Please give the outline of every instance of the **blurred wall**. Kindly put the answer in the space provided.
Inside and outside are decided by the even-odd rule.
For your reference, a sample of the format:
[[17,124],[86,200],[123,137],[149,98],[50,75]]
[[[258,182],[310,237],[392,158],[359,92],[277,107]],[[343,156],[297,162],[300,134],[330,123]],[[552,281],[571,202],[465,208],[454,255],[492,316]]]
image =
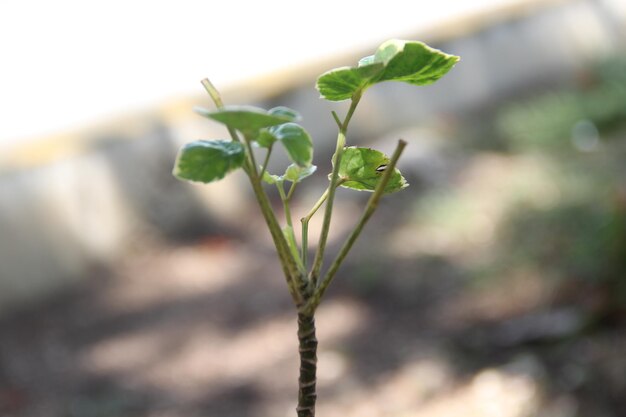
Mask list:
[[[177,182],[170,174],[176,151],[180,144],[199,137],[212,137],[209,124],[185,120],[175,122],[151,121],[131,135],[99,134],[86,137],[80,151],[36,165],[8,168],[0,173],[0,312],[42,297],[94,275],[97,271],[152,240],[186,238],[219,232],[225,224],[236,223],[246,212],[246,187],[237,175],[205,188]],[[466,19],[432,34],[416,33],[414,37],[461,56],[462,62],[435,87],[425,87],[419,93],[393,84],[373,88],[360,108],[354,136],[371,140],[393,128],[414,125],[442,112],[456,114],[500,102],[513,94],[537,86],[569,82],[586,62],[618,49],[625,39],[626,7],[621,1],[580,1],[557,2],[545,7],[519,8],[481,19]],[[329,106],[318,99],[312,86],[314,79],[300,79],[290,90],[275,91],[258,105],[283,104],[297,109],[305,115],[304,126],[326,146],[317,156],[332,152],[335,127],[328,116]],[[233,96],[254,96],[254,92],[249,90]],[[342,57],[341,66],[356,57]],[[328,68],[316,68],[319,74]]]
[[[179,143],[175,142],[169,129],[157,122],[147,122],[129,137],[119,133],[92,137],[87,148],[35,167],[17,169],[0,174],[0,311],[46,295],[84,279],[98,276],[99,269],[108,267],[123,255],[132,255],[134,250],[149,247],[159,240],[188,239],[220,231],[229,218],[236,217],[241,203],[236,195],[225,195],[223,188],[237,178],[232,178],[216,187],[185,186],[171,175],[172,166]],[[234,184],[229,188],[240,189],[240,185]]]

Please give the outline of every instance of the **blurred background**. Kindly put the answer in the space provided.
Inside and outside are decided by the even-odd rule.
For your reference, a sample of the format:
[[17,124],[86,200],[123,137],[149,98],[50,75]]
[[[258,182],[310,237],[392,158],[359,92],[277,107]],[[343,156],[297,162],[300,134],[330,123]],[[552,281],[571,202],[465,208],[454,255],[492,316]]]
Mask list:
[[[399,165],[412,187],[386,198],[340,272],[319,312],[319,416],[448,417],[626,417],[626,4],[621,0],[441,0],[428,5],[390,0],[369,9],[351,2],[318,1],[313,5],[289,2],[150,2],[6,1],[0,7],[0,417],[106,417],[171,416],[272,417],[294,415],[298,365],[295,314],[267,233],[244,176],[239,172],[208,186],[185,184],[170,176],[178,146],[196,139],[225,138],[225,129],[192,113],[193,105],[211,106],[198,80],[210,76],[228,104],[285,105],[300,111],[314,140],[319,174],[297,190],[294,217],[303,215],[324,190],[337,131],[329,111],[346,112],[346,104],[320,101],[313,82],[325,69],[353,64],[388,38],[419,39],[463,59],[440,83],[418,89],[390,82],[368,90],[353,121],[347,142],[391,152],[398,137],[410,142]],[[337,250],[368,195],[339,190],[329,252]],[[278,174],[287,163],[279,153],[270,169]],[[279,212],[279,197],[269,190]]]

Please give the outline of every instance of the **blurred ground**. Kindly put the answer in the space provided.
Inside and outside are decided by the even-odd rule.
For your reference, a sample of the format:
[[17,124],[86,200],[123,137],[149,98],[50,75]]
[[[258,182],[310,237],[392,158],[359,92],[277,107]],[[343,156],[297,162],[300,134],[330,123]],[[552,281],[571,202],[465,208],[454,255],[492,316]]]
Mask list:
[[[398,137],[410,143],[399,165],[412,187],[386,198],[340,271],[319,311],[319,416],[459,417],[626,417],[626,85],[626,60],[621,49],[579,57],[566,41],[593,39],[582,27],[606,28],[621,40],[622,26],[591,24],[587,12],[603,3],[573,0],[571,8],[549,9],[530,24],[521,17],[493,24],[475,34],[436,46],[464,57],[455,73],[435,87],[408,94],[396,86],[371,90],[356,115],[349,142],[390,151]],[[178,143],[224,133],[205,120],[173,125],[166,117],[152,115],[139,136],[125,130],[96,136],[49,164],[0,172],[0,284],[7,289],[0,297],[0,416],[21,417],[272,417],[293,415],[297,388],[297,347],[295,314],[263,223],[241,174],[205,187],[183,185],[169,175]],[[328,172],[334,127],[328,108],[305,82],[292,90],[264,99],[263,107],[285,104],[300,110],[318,143],[315,159],[321,173]],[[339,190],[329,252],[336,251],[367,195]],[[321,174],[298,188],[294,217],[306,211],[327,185]],[[577,24],[571,33],[556,24],[564,14]],[[227,96],[228,102],[248,101],[247,90]],[[34,294],[56,276],[63,285]],[[191,115],[189,102],[174,111]],[[553,31],[543,39],[536,27]]]
[[[388,202],[354,254],[319,312],[320,416],[584,416],[623,416],[626,382],[626,324],[624,314],[592,324],[586,305],[597,289],[577,288],[571,298],[559,300],[556,284],[537,273],[514,270],[481,287],[454,258],[436,254],[411,255],[389,249],[389,235],[403,230],[404,218],[392,218],[398,207]],[[130,257],[113,271],[95,271],[93,279],[66,295],[36,308],[4,318],[0,323],[2,371],[0,378],[0,411],[7,416],[284,416],[293,414],[297,361],[294,312],[269,247],[221,235],[182,245],[153,244],[151,250]]]

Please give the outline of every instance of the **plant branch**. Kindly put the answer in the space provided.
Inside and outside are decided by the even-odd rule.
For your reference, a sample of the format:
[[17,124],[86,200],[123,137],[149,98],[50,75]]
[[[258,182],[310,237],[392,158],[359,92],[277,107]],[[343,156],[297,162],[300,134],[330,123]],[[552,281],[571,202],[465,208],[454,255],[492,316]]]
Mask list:
[[287,201],[291,201],[291,199],[295,191],[298,181],[294,181],[291,185],[287,195]]
[[293,227],[291,213],[288,199],[283,187],[283,181],[277,181],[276,184],[283,206],[286,222],[288,226]]
[[[289,245],[279,225],[266,193],[262,185],[255,166],[251,164],[255,161],[248,142],[246,140],[250,154],[250,159],[246,159],[244,166],[244,170],[248,176],[258,203],[277,250],[278,255],[285,277],[289,291],[295,304],[299,306],[304,302],[301,290],[303,286],[304,278],[297,265],[296,261],[290,252]],[[219,92],[206,77],[201,82],[218,109],[223,109],[224,105]],[[234,141],[241,142],[235,130],[229,127],[228,131]]]
[[398,160],[406,145],[405,140],[399,140],[397,146],[383,175],[373,194],[370,198],[362,215],[354,229],[347,239],[318,287],[308,301],[303,312],[306,314],[313,314],[330,283],[334,277],[339,267],[342,263],[367,222],[375,211],[387,185],[394,171]]
[[[286,239],[289,246],[290,252],[297,264],[300,270],[301,276],[305,276],[305,269],[299,254],[298,247],[295,238],[294,229],[290,226],[286,226],[283,230]],[[305,283],[302,284],[306,287]]]
[[244,136],[245,141],[245,145],[249,159],[249,165],[250,172],[254,174],[254,177],[257,177],[259,181],[263,178],[258,174],[258,169],[257,165],[252,146],[252,141],[253,140],[248,137]]
[[257,177],[255,178],[250,175],[251,182],[257,202],[258,202],[278,253],[289,290],[296,305],[301,305],[304,300],[302,293],[300,289],[303,285],[304,279],[304,275],[297,266],[297,262],[292,254],[287,241],[279,225],[269,201],[266,193]]
[[347,128],[361,97],[362,92],[358,91],[352,98],[351,104],[347,114],[339,130],[335,153],[333,157],[333,167],[328,193],[324,217],[319,242],[312,269],[309,275],[309,281],[316,285],[322,265],[329,231],[332,214],[335,191],[338,185],[339,179],[338,174],[342,156],[345,145]]
[[[283,206],[287,227],[283,229],[284,233],[292,255],[296,262],[302,275],[306,274],[305,268],[299,253],[292,222],[291,212],[289,202],[289,196],[285,194],[283,186],[284,185],[283,181],[278,181],[276,184]],[[292,183],[292,190],[295,183]]]
[[312,217],[326,200],[329,193],[328,187],[322,195],[307,214],[307,215],[301,218],[302,232],[302,258],[305,268],[307,267],[308,255],[308,228],[309,222]]
[[[203,86],[211,98],[215,105],[217,109],[223,109],[224,105],[222,100],[221,95],[215,86],[211,82],[208,78],[204,78],[201,82]],[[227,127],[229,133],[233,141],[240,142],[240,140],[235,130],[231,127]]]
[[339,129],[343,128],[342,127],[342,123],[337,114],[335,111],[331,111],[331,113]]
[[268,148],[265,157],[259,177],[262,179],[267,169],[267,168],[271,154],[273,148],[273,144],[271,144]]

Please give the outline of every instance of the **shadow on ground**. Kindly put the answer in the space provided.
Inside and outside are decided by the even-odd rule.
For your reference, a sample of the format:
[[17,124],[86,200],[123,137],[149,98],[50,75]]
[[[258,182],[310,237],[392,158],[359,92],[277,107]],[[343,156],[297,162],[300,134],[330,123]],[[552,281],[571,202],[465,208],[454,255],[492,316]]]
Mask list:
[[[294,313],[278,268],[265,248],[215,235],[196,242],[169,247],[159,246],[125,261],[116,269],[95,271],[90,282],[48,304],[4,318],[0,324],[0,411],[9,416],[233,416],[272,416],[293,414],[297,367]],[[545,287],[535,281],[506,280],[486,287],[476,286],[466,270],[444,256],[432,255],[404,258],[387,254],[382,239],[379,244],[358,246],[319,313],[320,363],[320,416],[409,415],[447,416],[464,410],[466,416],[593,415],[621,416],[624,409],[624,327],[615,323],[587,326],[582,315],[570,305],[546,302]],[[400,217],[382,222],[380,227],[397,229],[407,220]],[[369,237],[384,232],[373,226]]]

